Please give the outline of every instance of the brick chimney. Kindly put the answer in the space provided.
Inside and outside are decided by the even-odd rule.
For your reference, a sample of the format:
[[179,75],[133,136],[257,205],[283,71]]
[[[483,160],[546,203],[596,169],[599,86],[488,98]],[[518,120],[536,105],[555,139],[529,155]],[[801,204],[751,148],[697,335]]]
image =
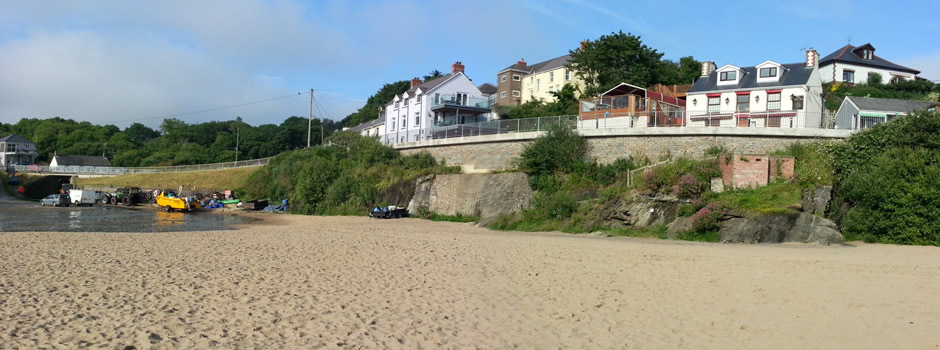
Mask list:
[[411,88],[412,88],[421,84],[422,84],[422,80],[421,80],[416,77],[411,80]]
[[584,51],[585,47],[587,46],[588,42],[587,40],[582,40],[580,43],[580,51]]
[[702,76],[706,76],[710,75],[711,72],[716,70],[717,68],[715,63],[710,61],[704,61],[706,62],[702,62],[702,67],[701,72],[702,70]]
[[452,66],[452,74],[456,74],[457,72],[464,73],[465,67],[462,63],[461,61],[456,61]]
[[522,67],[526,67],[527,65],[527,64],[524,59],[524,58],[517,61],[517,65],[518,65]]
[[816,67],[818,66],[818,62],[819,56],[817,51],[811,48],[812,49],[807,50],[806,53],[806,66],[809,67]]

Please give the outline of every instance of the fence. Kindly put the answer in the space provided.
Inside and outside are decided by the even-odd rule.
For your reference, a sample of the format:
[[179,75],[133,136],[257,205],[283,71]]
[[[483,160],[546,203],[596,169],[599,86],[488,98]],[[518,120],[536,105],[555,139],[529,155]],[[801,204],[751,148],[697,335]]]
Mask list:
[[407,130],[386,134],[382,141],[386,144],[390,144],[430,140],[456,138],[489,135],[544,131],[553,126],[560,125],[573,129],[577,127],[577,116],[554,116],[546,117],[519,119],[503,119],[483,122],[434,127],[428,130]]
[[684,116],[676,113],[656,112],[646,112],[589,119],[582,118],[578,123],[578,129],[633,128],[658,127],[739,127],[762,128],[825,128],[831,124],[830,115],[819,112],[788,111],[780,112],[724,113],[701,114]]
[[177,166],[153,167],[104,167],[82,166],[56,166],[18,165],[13,167],[16,172],[35,173],[70,174],[85,175],[119,175],[128,174],[151,173],[183,172],[190,171],[213,170],[247,167],[262,166],[267,164],[272,157],[233,162]]

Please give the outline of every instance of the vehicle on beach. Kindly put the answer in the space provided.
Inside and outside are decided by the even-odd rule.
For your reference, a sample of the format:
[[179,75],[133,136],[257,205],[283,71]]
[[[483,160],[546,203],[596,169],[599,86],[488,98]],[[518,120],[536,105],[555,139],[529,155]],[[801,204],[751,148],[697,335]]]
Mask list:
[[98,195],[95,191],[85,190],[72,189],[68,191],[70,196],[72,205],[83,206],[92,206],[96,203],[98,199]]
[[41,206],[69,206],[71,202],[69,196],[65,194],[52,194],[40,200]]
[[403,207],[394,206],[390,206],[386,207],[377,206],[370,212],[369,216],[372,218],[381,218],[385,219],[392,218],[398,218],[407,217],[408,215],[407,209]]
[[175,210],[181,210],[190,211],[201,208],[199,201],[192,197],[178,197],[174,192],[163,190],[156,198],[156,204],[168,212]]

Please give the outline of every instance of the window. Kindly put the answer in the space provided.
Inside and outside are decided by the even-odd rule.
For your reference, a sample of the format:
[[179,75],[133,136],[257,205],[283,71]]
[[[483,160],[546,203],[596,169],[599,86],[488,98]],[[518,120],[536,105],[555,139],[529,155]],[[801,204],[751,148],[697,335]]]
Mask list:
[[763,78],[776,77],[777,75],[777,67],[770,67],[766,68],[761,68],[759,77]]
[[777,93],[768,93],[767,98],[767,110],[772,111],[776,111],[781,109],[781,102],[780,98],[781,94],[779,92]]
[[550,72],[549,78],[549,82],[553,82],[554,80],[554,72]]
[[521,92],[517,90],[513,90],[512,92],[512,96],[515,97],[519,97],[521,96]]
[[414,125],[417,126],[421,125],[420,124],[420,117],[419,112],[415,112],[415,121]]
[[435,104],[440,104],[441,102],[440,98],[440,94],[436,92],[434,98]]
[[731,71],[729,72],[721,72],[720,75],[720,80],[723,81],[731,81],[736,80],[736,73],[735,71]]
[[843,70],[843,82],[854,83],[854,71],[850,70]]
[[500,98],[505,98],[507,97],[507,93],[506,91],[502,91],[501,93],[500,91]]
[[540,83],[540,79],[538,80],[536,80],[535,89],[536,93],[537,92],[540,90],[539,87]]
[[406,128],[407,124],[407,120],[404,116],[402,117],[401,118],[401,125],[400,127],[402,130]]
[[566,68],[565,73],[565,79],[566,81],[570,81],[571,77],[570,79],[570,70],[567,70]]
[[870,60],[872,59],[873,54],[871,50],[866,50],[863,50],[863,59]]
[[392,128],[390,129],[394,130],[396,126],[396,124],[395,120],[392,120]]
[[464,93],[457,93],[456,96],[456,104],[461,105],[468,105],[468,95]]
[[705,126],[712,126],[716,127],[720,126],[721,119],[715,119],[707,118],[703,121],[705,122]]
[[16,152],[16,144],[8,143],[6,145],[6,152]]
[[532,77],[530,77],[530,83],[531,85],[534,81],[534,78]]
[[517,74],[514,74],[513,77],[513,81],[521,81],[521,75]]
[[740,95],[737,95],[737,99],[736,110],[738,112],[747,112],[749,111],[749,107],[750,95],[748,94],[744,94]]
[[395,104],[394,108],[396,109],[400,108],[399,107],[400,102],[395,102]]
[[708,100],[708,112],[709,114],[714,113],[719,113],[720,111],[720,97],[709,97]]
[[504,82],[507,81],[507,77],[508,76],[504,75],[500,77],[500,82]]
[[892,84],[902,82],[907,80],[904,77],[893,75],[890,80],[889,83]]
[[793,106],[792,110],[802,110],[804,107],[804,96],[793,96],[792,98]]

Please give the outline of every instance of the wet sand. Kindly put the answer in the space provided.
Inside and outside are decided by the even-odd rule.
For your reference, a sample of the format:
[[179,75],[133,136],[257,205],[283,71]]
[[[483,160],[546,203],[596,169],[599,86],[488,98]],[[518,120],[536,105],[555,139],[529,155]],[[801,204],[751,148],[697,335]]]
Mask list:
[[496,232],[467,225],[406,219],[381,221],[363,218],[274,215],[279,225],[252,224],[237,231],[185,232],[142,234],[84,233],[0,233],[0,348],[155,348],[312,348],[495,349],[510,348],[553,349],[801,349],[922,349],[940,346],[940,248],[857,244],[837,247],[791,245],[747,246],[567,235]]

